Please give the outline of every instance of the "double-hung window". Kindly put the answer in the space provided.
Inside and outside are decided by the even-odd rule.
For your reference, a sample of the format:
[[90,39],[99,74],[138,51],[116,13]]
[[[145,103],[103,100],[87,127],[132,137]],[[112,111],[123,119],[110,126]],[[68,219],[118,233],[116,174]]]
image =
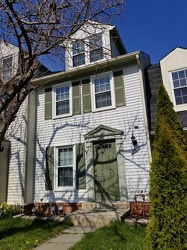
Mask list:
[[2,60],[2,78],[5,82],[6,81],[12,77],[13,71],[13,56],[11,55],[12,56],[4,57]]
[[73,67],[75,67],[91,63],[103,59],[103,47],[102,34],[95,34],[93,35],[88,37],[82,40],[77,40],[72,42],[72,55]]
[[72,42],[72,46],[73,58],[73,67],[78,67],[76,66],[84,65],[85,63],[85,44],[83,40],[78,40],[80,41],[76,41]]
[[67,116],[72,114],[71,108],[72,106],[71,101],[72,103],[71,85],[70,83],[66,83],[66,84],[56,86],[55,88],[54,86],[54,117],[63,116]]
[[90,51],[89,50],[90,63],[93,62],[103,59],[103,47],[102,38],[102,34],[99,34],[91,36],[89,38],[89,49]]
[[93,98],[92,103],[93,111],[95,111],[110,108],[114,108],[114,102],[115,104],[114,95],[114,87],[112,75],[113,74],[109,73],[107,74],[106,74],[94,77],[91,77],[92,86]]
[[56,184],[57,188],[64,187],[73,187],[74,185],[73,177],[74,161],[73,146],[63,146],[65,147],[61,147],[57,148],[57,159],[58,165],[57,163],[56,180]]
[[175,97],[176,105],[183,104],[187,103],[187,69],[183,70],[181,70],[173,72],[171,74],[173,84],[174,92]]

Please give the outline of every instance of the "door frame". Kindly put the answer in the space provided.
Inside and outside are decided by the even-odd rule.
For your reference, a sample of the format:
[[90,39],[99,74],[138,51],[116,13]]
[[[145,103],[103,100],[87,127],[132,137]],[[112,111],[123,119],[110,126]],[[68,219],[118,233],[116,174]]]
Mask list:
[[127,183],[126,178],[125,161],[123,151],[123,131],[106,126],[102,125],[100,125],[86,134],[84,135],[85,141],[86,164],[86,179],[87,187],[88,201],[91,202],[95,201],[95,190],[94,169],[93,148],[93,142],[114,139],[116,143],[117,165],[118,166],[119,186],[119,191],[120,201],[127,201]]

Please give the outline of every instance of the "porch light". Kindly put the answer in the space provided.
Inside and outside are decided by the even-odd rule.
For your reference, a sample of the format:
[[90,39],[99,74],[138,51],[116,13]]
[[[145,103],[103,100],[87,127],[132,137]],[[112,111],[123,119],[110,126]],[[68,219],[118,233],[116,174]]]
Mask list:
[[134,147],[134,148],[131,153],[133,155],[140,150],[140,146],[139,146],[137,141],[134,135],[132,134],[131,140]]

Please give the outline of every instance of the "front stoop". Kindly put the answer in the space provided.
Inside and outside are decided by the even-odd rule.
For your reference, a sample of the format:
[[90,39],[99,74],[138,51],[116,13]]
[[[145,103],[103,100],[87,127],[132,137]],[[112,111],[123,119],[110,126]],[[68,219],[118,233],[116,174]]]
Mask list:
[[106,203],[102,202],[94,203],[92,203],[87,202],[82,204],[82,209],[76,211],[66,216],[68,219],[69,217],[74,225],[74,226],[78,226],[83,228],[90,227],[94,228],[95,227],[102,227],[108,224],[112,221],[120,220],[121,221],[124,216],[129,213],[130,209],[130,204],[126,202]]

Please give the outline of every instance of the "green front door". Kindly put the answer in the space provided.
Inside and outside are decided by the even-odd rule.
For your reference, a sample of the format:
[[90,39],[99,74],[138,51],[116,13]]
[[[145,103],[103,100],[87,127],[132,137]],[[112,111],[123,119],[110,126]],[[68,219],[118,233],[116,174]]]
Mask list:
[[116,145],[114,140],[109,140],[111,141],[105,141],[94,143],[94,169],[95,191],[95,197],[96,201],[119,201],[119,184],[118,173],[117,160],[116,149]]

